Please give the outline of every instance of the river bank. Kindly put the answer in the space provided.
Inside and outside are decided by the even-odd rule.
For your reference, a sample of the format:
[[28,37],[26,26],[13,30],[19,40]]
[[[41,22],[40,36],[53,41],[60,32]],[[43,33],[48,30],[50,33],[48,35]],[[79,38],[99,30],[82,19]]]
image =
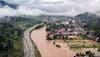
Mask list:
[[43,27],[43,28],[32,31],[31,36],[31,37],[33,41],[36,45],[38,49],[39,50],[42,57],[73,57],[75,54],[70,50],[68,49],[70,48],[59,48],[53,45],[52,42],[47,41],[46,38],[46,34],[47,34],[45,30],[45,27]]

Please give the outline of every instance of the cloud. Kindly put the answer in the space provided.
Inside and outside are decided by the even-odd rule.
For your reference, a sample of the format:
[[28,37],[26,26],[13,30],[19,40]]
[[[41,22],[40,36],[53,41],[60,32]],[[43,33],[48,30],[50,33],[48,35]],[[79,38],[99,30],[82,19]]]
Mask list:
[[9,7],[10,6],[5,6],[4,8],[0,8],[0,14],[1,12],[0,16],[10,15],[9,16],[15,15],[16,11]]
[[8,6],[4,6],[6,7],[0,8],[0,14],[1,12],[0,16],[15,16],[28,15],[37,16],[42,14],[43,12],[41,10],[37,9],[32,9],[24,7],[21,7],[23,6],[16,8],[18,9],[13,9]]
[[[27,8],[31,8],[27,10],[29,10],[33,12],[32,9],[36,8],[41,10],[46,12],[44,12],[44,13],[48,14],[46,13],[51,14],[60,14],[71,15],[75,15],[85,12],[89,11],[87,12],[93,12],[100,11],[100,5],[99,7],[100,3],[100,0],[4,0],[10,3],[14,3],[20,5],[18,6],[23,6]],[[24,14],[24,9],[23,12]]]

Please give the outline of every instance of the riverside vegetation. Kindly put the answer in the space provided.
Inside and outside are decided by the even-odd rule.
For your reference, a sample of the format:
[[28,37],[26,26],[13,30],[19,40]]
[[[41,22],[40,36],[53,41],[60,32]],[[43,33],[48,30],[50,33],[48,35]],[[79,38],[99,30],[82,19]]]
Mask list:
[[7,17],[0,18],[1,22],[0,20],[0,57],[23,57],[24,56],[23,45],[23,41],[22,40],[23,36],[23,32],[30,27],[38,23],[40,23],[40,21],[38,17],[31,17],[33,18],[27,17],[17,17],[13,16],[15,17],[11,17],[5,16]]

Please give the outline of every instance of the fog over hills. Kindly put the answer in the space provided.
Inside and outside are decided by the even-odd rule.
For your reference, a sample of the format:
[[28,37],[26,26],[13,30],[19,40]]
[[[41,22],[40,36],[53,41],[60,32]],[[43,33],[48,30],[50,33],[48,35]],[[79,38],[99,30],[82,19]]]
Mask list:
[[3,0],[0,0],[0,14],[1,12],[0,16],[14,16],[27,15],[41,15],[41,13],[43,13],[41,10],[36,8],[32,9],[24,6],[20,6],[16,4],[7,2]]
[[6,6],[8,6],[14,9],[17,9],[17,6],[19,5],[15,4],[8,3],[5,1],[1,0],[0,3],[0,8],[2,8]]
[[62,15],[69,16],[73,16],[86,12],[97,13],[100,9],[99,4],[100,6],[100,0],[0,0],[0,13],[3,13],[1,14],[0,15],[0,16],[7,15],[21,15],[25,14],[26,15],[39,15],[43,14],[50,15]]

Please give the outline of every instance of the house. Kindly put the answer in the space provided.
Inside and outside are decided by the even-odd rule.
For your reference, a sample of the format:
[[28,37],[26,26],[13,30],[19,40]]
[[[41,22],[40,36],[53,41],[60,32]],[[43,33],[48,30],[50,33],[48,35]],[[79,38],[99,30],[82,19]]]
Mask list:
[[96,42],[100,42],[100,37],[97,37],[96,40]]
[[68,35],[69,40],[71,38],[72,39],[77,37],[78,35],[78,33],[74,31],[75,32],[69,32]]

